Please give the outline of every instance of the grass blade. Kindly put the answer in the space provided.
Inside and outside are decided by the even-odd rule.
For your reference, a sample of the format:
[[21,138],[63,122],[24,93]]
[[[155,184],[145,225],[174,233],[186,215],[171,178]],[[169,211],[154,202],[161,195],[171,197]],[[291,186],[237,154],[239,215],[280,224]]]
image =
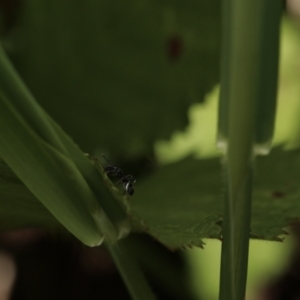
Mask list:
[[[0,155],[30,190],[65,227],[84,243],[91,246],[100,244],[105,236],[108,242],[114,242],[119,238],[127,234],[131,230],[125,209],[108,190],[105,186],[104,178],[107,178],[104,173],[100,174],[88,159],[63,131],[59,128],[36,102],[11,65],[4,52],[0,48],[0,65],[1,69],[0,78]],[[106,210],[102,209],[102,202]]]

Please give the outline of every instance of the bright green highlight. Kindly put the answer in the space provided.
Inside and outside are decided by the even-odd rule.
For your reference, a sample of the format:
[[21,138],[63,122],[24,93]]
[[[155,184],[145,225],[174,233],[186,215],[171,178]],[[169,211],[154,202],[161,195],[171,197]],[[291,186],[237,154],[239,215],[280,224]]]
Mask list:
[[[299,81],[299,77],[296,64],[298,55],[300,51],[300,40],[298,31],[289,20],[283,20],[282,25],[280,59],[280,72],[277,109],[274,138],[273,139],[273,145],[284,144],[289,148],[293,148],[298,146],[298,129],[300,109],[299,98],[300,90]],[[216,144],[215,140],[217,132],[216,122],[217,118],[217,103],[219,95],[219,87],[217,86],[206,96],[204,104],[196,104],[192,105],[189,111],[189,117],[190,123],[184,132],[175,132],[170,141],[162,140],[158,141],[155,148],[158,156],[163,163],[170,163],[181,159],[190,154],[194,154],[197,157],[205,158],[220,155],[216,148]]]
[[[253,296],[259,292],[259,289],[269,282],[282,272],[287,265],[294,244],[291,235],[285,238],[284,243],[278,243],[266,241],[251,240],[250,242],[248,275],[247,284],[247,297]],[[205,239],[205,249],[194,249],[186,252],[186,259],[189,266],[190,273],[191,287],[194,290],[195,294],[207,300],[214,300],[218,299],[219,289],[220,262],[221,242],[217,240]]]

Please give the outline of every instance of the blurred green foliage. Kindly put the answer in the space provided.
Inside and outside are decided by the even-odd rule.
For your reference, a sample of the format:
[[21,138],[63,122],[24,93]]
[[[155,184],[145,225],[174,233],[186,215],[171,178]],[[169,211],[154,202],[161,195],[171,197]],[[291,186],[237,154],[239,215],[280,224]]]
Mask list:
[[157,138],[167,138],[174,131],[187,125],[186,111],[191,103],[202,101],[206,92],[218,81],[220,42],[220,12],[219,1],[196,2],[192,1],[125,1],[117,0],[112,2],[102,1],[83,1],[79,0],[67,1],[52,0],[48,1],[33,0],[23,3],[17,26],[6,37],[6,41],[10,43],[11,49],[9,53],[19,72],[39,102],[46,110],[74,139],[84,151],[93,152],[97,148],[108,151],[115,157],[137,157],[151,154],[153,144]]
[[[92,152],[98,149],[106,150],[119,158],[134,158],[146,156],[153,151],[154,142],[169,135],[185,124],[187,109],[193,101],[200,101],[218,77],[219,30],[220,14],[217,2],[197,4],[188,1],[181,10],[180,2],[165,3],[151,2],[117,2],[113,5],[106,2],[62,2],[52,1],[32,1],[23,5],[18,24],[5,35],[5,40],[10,46],[8,52],[18,70],[40,103],[54,117],[81,148]],[[181,134],[185,149],[181,150],[173,142],[168,151],[177,159],[188,154],[197,153],[204,156],[201,160],[188,159],[160,168],[150,177],[138,178],[136,193],[131,201],[134,228],[138,231],[146,231],[168,246],[173,248],[190,245],[202,245],[201,238],[220,236],[222,217],[222,182],[221,169],[217,158],[205,159],[216,154],[213,147],[216,105],[207,103],[191,110],[191,124],[187,132]],[[286,152],[279,148],[258,163],[254,198],[252,234],[256,238],[276,239],[290,220],[298,215],[297,197],[299,193],[296,181],[298,174],[297,151]],[[158,145],[158,154],[163,160],[170,159],[170,154],[164,156]],[[291,26],[285,25],[288,34],[293,31]],[[268,220],[263,216],[272,212]],[[11,192],[13,200],[15,191],[12,187]],[[216,97],[216,90],[211,96]],[[5,197],[10,197],[6,191]],[[284,137],[277,140],[284,141]]]

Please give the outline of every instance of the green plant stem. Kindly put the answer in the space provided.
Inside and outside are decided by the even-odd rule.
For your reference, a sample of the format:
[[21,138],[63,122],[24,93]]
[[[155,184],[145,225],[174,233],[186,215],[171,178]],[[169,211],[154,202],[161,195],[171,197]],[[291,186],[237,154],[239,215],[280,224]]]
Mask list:
[[152,291],[137,262],[132,256],[127,245],[130,241],[128,239],[124,239],[113,245],[107,245],[108,248],[124,281],[131,296],[135,300],[155,300],[156,298]]
[[267,154],[270,149],[270,143],[273,133],[276,102],[279,37],[279,27],[281,11],[281,1],[261,0],[223,0],[223,40],[221,90],[219,112],[219,123],[218,144],[225,154],[226,186],[223,232],[222,255],[220,285],[220,300],[242,300],[245,296],[247,274],[249,239],[251,215],[251,196],[254,154]]

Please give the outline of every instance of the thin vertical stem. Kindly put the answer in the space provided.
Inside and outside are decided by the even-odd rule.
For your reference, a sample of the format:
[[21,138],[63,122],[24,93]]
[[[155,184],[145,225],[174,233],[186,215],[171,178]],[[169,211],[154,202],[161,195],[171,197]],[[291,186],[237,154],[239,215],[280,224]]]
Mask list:
[[[251,196],[254,155],[261,153],[267,153],[273,131],[276,101],[278,54],[278,41],[280,13],[281,7],[279,0],[272,4],[269,0],[223,0],[223,48],[220,103],[219,110],[219,125],[218,142],[225,155],[226,183],[221,270],[220,285],[220,300],[244,300],[246,286],[248,259],[249,238],[251,215]],[[273,49],[265,42],[271,36]],[[264,146],[263,150],[254,148],[257,143]],[[268,82],[265,78],[262,85],[262,77],[268,76],[266,69],[270,74]]]

